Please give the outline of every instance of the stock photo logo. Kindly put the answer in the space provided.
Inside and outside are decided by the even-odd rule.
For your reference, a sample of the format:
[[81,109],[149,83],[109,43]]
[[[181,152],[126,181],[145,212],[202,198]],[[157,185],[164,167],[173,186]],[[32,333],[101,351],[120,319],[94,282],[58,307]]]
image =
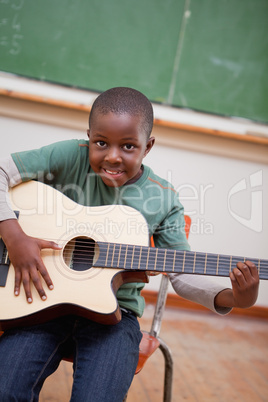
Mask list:
[[[250,178],[243,178],[233,186],[230,190],[228,194],[228,210],[232,217],[238,222],[244,226],[256,232],[261,232],[263,227],[263,174],[262,169],[248,176]],[[245,203],[248,203],[250,211],[249,216],[241,215],[238,210],[234,207],[232,202],[236,196],[243,197]]]

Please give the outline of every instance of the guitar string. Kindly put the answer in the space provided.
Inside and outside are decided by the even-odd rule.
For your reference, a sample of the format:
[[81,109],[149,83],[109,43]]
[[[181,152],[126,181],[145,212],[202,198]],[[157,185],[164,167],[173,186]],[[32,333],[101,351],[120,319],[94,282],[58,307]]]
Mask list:
[[[207,261],[207,265],[210,263],[217,261],[221,264],[223,263],[230,264],[230,260],[232,259],[231,263],[236,262],[234,263],[240,262],[244,262],[244,258],[233,256],[227,257],[206,255],[200,255],[190,254],[186,251],[185,255],[188,261],[192,260],[198,262]],[[172,257],[165,257],[165,254],[160,252],[158,253],[157,258],[158,261],[165,261],[169,263],[173,263],[174,259],[178,263],[180,258],[183,259],[184,251],[179,251],[174,253],[173,253]],[[69,252],[64,252],[64,256],[68,257],[75,255],[76,259],[78,256],[81,261],[86,261],[90,254],[93,258],[96,252],[86,252],[76,251],[75,253],[71,251]],[[267,260],[265,260],[254,258],[247,258],[246,260],[259,263],[263,266],[268,266]],[[120,254],[125,255],[125,251],[119,253],[114,253],[113,255],[114,259],[118,259],[120,256]],[[132,258],[134,252],[127,250],[127,258]],[[147,261],[147,256],[141,256],[140,259],[142,262]],[[107,255],[107,251],[102,251],[99,253],[103,256]],[[150,259],[154,259],[155,255],[151,255]],[[100,259],[100,256],[97,257]],[[139,256],[136,257],[139,258]]]
[[[171,257],[167,256],[166,255],[165,260],[174,260],[174,253],[183,255],[186,251],[187,257],[200,258],[213,258],[218,259],[220,256],[220,260],[225,259],[230,260],[230,258],[234,259],[238,259],[241,261],[243,261],[245,257],[221,254],[210,253],[190,251],[186,250],[181,250],[167,249],[167,253],[173,254]],[[139,253],[141,252],[148,252],[148,248],[152,254],[157,249],[158,251],[158,257],[164,256],[166,252],[165,249],[149,247],[145,246],[140,246],[136,245],[135,252]],[[121,247],[120,253],[126,251],[121,249],[128,247],[127,253],[133,253],[133,245],[122,244],[118,243],[110,243],[110,251],[113,247],[113,245]],[[88,246],[85,246],[82,241],[78,248],[89,251],[95,254],[95,249],[94,251],[95,246],[90,246],[90,250]],[[256,257],[246,257],[249,260],[255,260],[263,262],[268,264],[268,259],[260,259]],[[68,247],[68,242],[64,250],[70,248],[71,254],[73,251],[72,245]],[[99,242],[95,244],[105,245],[109,244],[104,242]],[[100,252],[104,253],[108,251],[100,247]],[[119,256],[119,251],[115,250],[113,254]],[[147,259],[147,255],[143,257]]]
[[[173,261],[174,257],[174,253],[179,256],[184,254],[184,251],[188,257],[192,257],[197,259],[204,258],[211,259],[215,258],[217,260],[219,257],[221,262],[224,260],[230,261],[230,258],[237,260],[242,261],[246,258],[244,257],[210,253],[179,250],[167,249],[167,253],[173,254],[171,257],[167,256],[165,258],[165,253],[166,253],[165,249],[158,249],[158,259],[162,257],[167,260]],[[144,252],[148,253],[149,248],[151,253],[155,252],[156,248],[149,247],[143,246],[137,246],[136,253]],[[95,251],[92,246],[89,248],[82,243],[78,248],[86,250],[89,253],[95,254]],[[246,259],[260,261],[261,263],[268,264],[268,260],[264,259],[259,259],[256,257],[250,257],[252,258],[247,257]],[[133,251],[133,245],[128,245],[127,253],[132,255]],[[120,253],[125,252],[122,248],[126,248],[126,244],[115,244],[122,247]],[[68,247],[67,243],[65,250],[69,248],[71,249],[67,252],[73,253],[73,247]],[[114,256],[118,257],[119,251],[114,250]],[[100,249],[100,253],[107,253],[107,250]],[[84,254],[80,251],[76,250],[76,255],[81,253],[82,257]],[[147,255],[143,257],[147,260]],[[108,243],[98,243],[101,244],[108,244]],[[110,243],[113,246],[114,243]],[[109,248],[112,249],[112,247]]]
[[[186,260],[184,265],[185,269],[193,269],[196,267],[197,271],[199,269],[201,264],[207,271],[215,272],[217,268],[216,264],[217,260],[213,263],[213,262],[205,264],[205,260],[201,261],[196,261],[195,265],[192,264],[194,260],[186,262]],[[134,262],[133,270],[141,269],[144,265],[148,271],[152,270],[159,271],[157,270],[163,271],[159,268],[155,268],[151,265],[147,266],[147,260],[141,259],[139,264]],[[226,268],[230,269],[230,263],[220,262],[218,264],[218,270]],[[88,263],[88,259],[76,259],[75,262],[82,265],[83,264]],[[268,273],[268,266],[261,265],[260,268],[261,273]],[[107,264],[103,267],[116,268],[120,268],[120,264]],[[157,266],[162,266],[167,261],[157,258]],[[179,270],[179,266],[180,266],[183,265],[181,260],[180,265],[178,263],[174,265],[174,271]],[[171,272],[173,268],[170,268],[167,263],[166,270]],[[233,263],[231,266],[231,271],[236,265],[238,261]],[[127,260],[127,264],[132,265]],[[253,263],[257,266],[255,262]],[[96,266],[96,263],[93,264]],[[129,269],[128,267],[125,269]],[[125,268],[125,263],[124,266]]]
[[[131,268],[127,267],[123,269],[134,270],[165,272],[161,267],[167,264],[166,268],[166,272],[170,273],[173,272],[198,273],[196,274],[205,273],[208,275],[220,276],[224,276],[222,270],[226,272],[232,271],[238,261],[242,259],[238,257],[232,257],[232,265],[230,270],[230,262],[228,256],[226,261],[218,260],[218,256],[210,256],[211,262],[203,256],[204,260],[195,258],[194,254],[189,254],[189,251],[186,251],[188,259],[184,261],[183,271],[180,267],[182,264],[182,260],[179,267],[175,257],[175,264],[173,267],[174,256],[169,259],[164,257],[164,254],[159,253],[154,263],[157,262],[157,268],[150,269],[147,263],[149,259],[140,257],[138,267],[135,261],[134,263],[134,267]],[[268,262],[262,262],[266,260],[259,260],[255,258],[250,260],[255,263],[255,259],[257,261],[255,265],[257,266],[260,275],[268,275]],[[86,259],[83,253],[80,252],[75,254],[75,261],[70,258],[70,264],[74,263],[80,265],[88,265],[88,255]],[[109,264],[103,267],[118,268],[117,264]],[[183,258],[184,251],[179,250],[179,257]],[[114,260],[118,260],[119,254],[114,253]],[[106,259],[107,252],[102,250],[101,253]],[[130,252],[128,259],[132,259],[133,252]],[[172,269],[168,267],[169,262],[172,262]],[[68,255],[73,257],[73,252]],[[93,258],[95,253],[93,252],[91,257]],[[65,258],[69,257],[65,252]],[[201,268],[203,272],[199,272]],[[88,267],[91,268],[93,264]],[[267,279],[266,277],[261,279]]]
[[[186,254],[188,261],[185,261],[186,266],[195,262],[196,267],[199,264],[204,263],[206,258],[206,269],[211,269],[215,270],[215,262],[219,262],[218,263],[219,268],[229,267],[231,256],[233,261],[233,265],[239,261],[243,261],[244,257],[212,254],[201,253],[197,252],[186,251]],[[159,248],[158,250],[157,262],[160,264],[165,262],[169,263],[174,261],[174,253],[177,254],[175,259],[184,255],[184,250],[174,250],[170,249],[167,251],[172,253],[172,257],[165,257],[165,250]],[[266,269],[266,264],[268,268],[268,260],[259,259],[255,258],[247,258],[254,262],[256,266],[260,264],[260,267],[263,274]],[[87,258],[84,258],[84,254],[80,251],[75,251],[75,258],[77,263],[82,263],[82,261],[87,261]],[[87,254],[91,253],[93,257],[95,253],[94,249],[90,250],[84,244],[80,244],[80,248],[87,249]],[[143,249],[145,250],[148,255],[148,247],[138,246],[138,252],[142,254]],[[147,254],[144,258],[141,254],[140,265],[145,265],[145,261],[148,261]],[[133,246],[131,245],[128,249],[129,258],[132,258],[133,252]],[[113,254],[114,261],[117,261],[119,257],[119,253],[115,250]],[[108,251],[104,250],[100,250],[100,253],[106,257]],[[126,245],[121,243],[121,252],[119,252],[125,254],[125,250],[122,250]],[[156,248],[150,248],[150,251],[155,252]],[[72,250],[70,252],[72,256],[74,254]],[[66,254],[65,250],[65,255],[69,253],[69,250]],[[65,248],[66,251],[68,244]]]
[[[195,251],[187,250],[183,250],[167,249],[151,247],[147,246],[135,245],[135,251],[140,249],[145,252],[147,252],[149,248],[153,253],[157,249],[159,253],[165,254],[165,252],[173,254],[173,253],[182,253],[186,252],[190,256],[196,254],[196,257],[214,257],[217,259],[219,255],[221,259],[224,258],[230,259],[231,257],[242,260],[245,258],[244,256],[238,256],[223,254],[210,253]],[[132,252],[131,249],[133,247],[132,243],[131,245],[123,243],[117,243],[97,242],[89,246],[82,242],[80,243],[76,242],[75,245],[76,247],[78,245],[80,249],[88,250],[92,248],[93,253],[95,253],[95,244],[98,246],[99,243],[101,252],[107,252],[104,249],[105,245],[110,244],[110,250],[114,247],[121,247],[121,251],[122,253],[122,248],[126,248],[128,245],[128,252]],[[249,260],[251,259],[263,261],[268,263],[268,259],[259,259],[258,257],[245,257]],[[74,246],[67,243],[64,249],[70,249],[72,253],[75,248]],[[114,253],[120,253],[115,250]],[[174,259],[172,254],[171,259]],[[166,258],[169,259],[168,255]]]
[[[145,250],[147,254],[144,258],[141,254],[139,265],[147,265],[148,257],[148,249],[150,249],[150,254],[155,253],[158,249],[157,258],[157,264],[161,265],[165,263],[173,265],[174,259],[174,252],[175,254],[175,265],[174,270],[176,273],[176,260],[181,257],[182,259],[185,253],[187,257],[183,268],[187,269],[192,268],[195,261],[195,267],[200,270],[200,263],[206,268],[206,272],[215,274],[215,263],[218,262],[218,268],[221,269],[228,268],[230,271],[230,260],[232,257],[232,264],[231,271],[238,261],[244,261],[244,257],[210,253],[179,250],[167,249],[167,253],[172,254],[172,257],[166,256],[165,249],[137,245],[137,250],[140,250],[140,253]],[[255,257],[247,257],[246,259],[254,262],[261,274],[266,274],[268,271],[268,260],[264,259],[259,259]],[[88,261],[88,255],[85,259],[85,253],[76,250],[75,255],[75,261],[78,265]],[[67,243],[64,249],[64,254],[65,258],[73,258],[74,248]],[[91,252],[93,258],[95,253],[94,247],[91,246],[92,250],[88,250],[88,246],[84,246],[84,242],[76,241],[76,245],[80,243],[79,247]],[[125,253],[126,244],[116,243],[109,243],[110,245],[121,246],[120,254]],[[132,258],[133,250],[133,245],[128,245],[127,254],[131,254],[128,258]],[[113,256],[114,256],[114,261],[118,260],[119,254],[115,249]],[[107,250],[100,249],[100,253],[107,257]],[[109,244],[106,242],[96,242],[96,244],[105,245]],[[161,271],[160,269],[151,269],[151,271]],[[71,251],[67,251],[69,247]],[[169,268],[168,272],[172,272]],[[152,259],[154,256],[150,255]],[[136,270],[139,268],[132,268]],[[150,271],[147,267],[146,270]],[[90,240],[89,238],[84,238]]]
[[[218,261],[218,257],[214,256],[197,256],[191,254],[186,253],[187,260],[185,260],[185,264],[194,264],[195,261],[196,264],[205,263],[206,261],[206,267],[210,267],[212,263],[214,265],[217,261],[219,266],[224,266],[229,267],[230,263],[230,258],[221,257]],[[165,258],[164,254],[159,253],[157,257],[157,262],[160,264],[165,262],[172,265],[175,257],[175,264],[180,262],[179,259],[183,259],[184,253],[175,253],[172,258],[167,257]],[[95,253],[94,252],[85,254],[81,252],[75,252],[77,253],[70,252],[69,255],[65,253],[66,258],[73,256],[75,256],[77,262],[84,262],[88,260],[88,256],[94,257]],[[261,260],[260,261],[255,258],[246,259],[252,262],[256,265],[260,265],[262,269],[268,268],[268,262]],[[236,257],[232,257],[232,266],[238,262],[244,262],[242,258]],[[141,256],[140,261],[141,264],[144,264],[148,262],[147,256]],[[118,260],[120,253],[113,253],[114,260]],[[132,252],[129,252],[127,258],[131,259],[133,254]],[[101,254],[106,257],[107,253],[103,251]],[[152,261],[155,256],[151,256]],[[125,254],[124,251],[122,254]]]

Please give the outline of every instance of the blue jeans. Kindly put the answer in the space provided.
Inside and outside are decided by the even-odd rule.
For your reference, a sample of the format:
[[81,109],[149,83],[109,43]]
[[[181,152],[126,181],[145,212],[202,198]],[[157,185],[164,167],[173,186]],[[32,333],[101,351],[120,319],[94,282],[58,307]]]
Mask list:
[[39,325],[6,331],[0,339],[0,402],[25,401],[38,401],[39,393],[46,378],[55,371],[66,352],[66,348],[73,347],[74,359],[74,375],[71,402],[121,402],[126,394],[134,376],[138,360],[139,344],[142,336],[137,318],[132,314],[123,312],[121,321],[115,325],[103,325],[86,319],[73,316],[67,316]]

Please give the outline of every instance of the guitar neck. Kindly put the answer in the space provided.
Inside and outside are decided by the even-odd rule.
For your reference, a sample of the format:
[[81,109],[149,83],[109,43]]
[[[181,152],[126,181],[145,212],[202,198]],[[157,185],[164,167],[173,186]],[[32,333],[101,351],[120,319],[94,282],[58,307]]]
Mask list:
[[268,279],[268,260],[216,254],[188,251],[184,251],[140,246],[123,244],[98,242],[99,251],[99,255],[93,266],[97,267],[112,268],[131,270],[152,271],[166,273],[181,273],[220,276],[227,277],[238,262],[249,260],[255,264],[259,273],[260,279]]

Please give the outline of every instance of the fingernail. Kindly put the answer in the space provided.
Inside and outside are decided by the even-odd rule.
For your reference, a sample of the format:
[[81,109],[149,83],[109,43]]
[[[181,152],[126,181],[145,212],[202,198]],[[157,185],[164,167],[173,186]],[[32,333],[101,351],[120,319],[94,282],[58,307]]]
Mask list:
[[42,298],[42,300],[46,300],[47,299],[46,295],[43,295]]
[[19,294],[18,290],[17,290],[14,292],[15,296],[18,296]]
[[30,298],[27,299],[28,303],[32,303],[32,298],[28,297]]
[[51,284],[49,287],[50,290],[53,290],[54,288],[53,284],[52,286]]

